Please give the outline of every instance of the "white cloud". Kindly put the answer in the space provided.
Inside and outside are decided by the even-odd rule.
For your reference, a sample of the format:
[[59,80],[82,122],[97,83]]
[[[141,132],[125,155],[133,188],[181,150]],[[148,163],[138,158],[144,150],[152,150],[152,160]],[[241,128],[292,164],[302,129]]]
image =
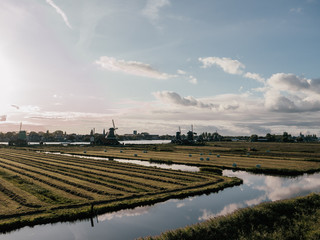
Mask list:
[[101,56],[100,59],[95,62],[95,63],[99,65],[103,68],[109,70],[109,71],[122,72],[133,75],[151,78],[160,79],[167,79],[171,78],[176,77],[176,75],[172,75],[165,73],[160,72],[151,67],[149,64],[141,63],[143,62],[132,61],[118,60],[112,57],[105,56]]
[[289,73],[290,74],[282,73],[277,73],[275,74],[274,74],[268,79],[267,84],[271,87],[275,88],[282,91],[299,91],[313,93],[320,94],[320,79],[308,79],[296,76],[296,75]]
[[170,5],[170,1],[168,0],[147,0],[146,6],[145,7],[142,11],[143,15],[144,15],[152,21],[157,21],[159,18],[159,10],[164,7]]
[[187,76],[187,72],[186,72],[182,70],[178,69],[177,72],[178,74],[183,76],[189,80],[189,83],[196,85],[198,82],[197,78],[191,75]]
[[181,97],[178,93],[169,91],[164,91],[160,92],[155,92],[154,95],[156,98],[165,102],[170,103],[177,105],[185,106],[189,107],[191,106],[195,107],[212,109],[213,108],[217,108],[218,106],[219,105],[211,104],[207,104],[200,101],[191,96],[185,97]]
[[[171,105],[179,107],[183,106],[184,107],[192,107],[198,109],[207,109],[212,110],[216,112],[228,111],[228,110],[232,111],[238,109],[239,107],[239,103],[233,99],[230,99],[230,98],[226,96],[219,98],[220,97],[205,99],[206,98],[201,99],[197,99],[191,96],[183,97],[181,97],[178,93],[170,91],[162,91],[160,92],[156,92],[152,94],[156,97],[156,98],[162,102],[167,103]],[[225,97],[228,99],[227,100],[223,98]]]
[[184,71],[179,69],[178,68],[177,73],[181,75],[185,75],[187,73]]
[[197,78],[196,78],[191,75],[189,77],[189,82],[195,85],[199,82],[198,81]]
[[297,76],[293,74],[278,73],[272,75],[267,81],[265,90],[264,88],[265,105],[268,109],[272,111],[285,112],[299,112],[316,111],[320,111],[320,79],[308,79]]
[[198,60],[203,64],[202,68],[207,68],[213,66],[211,65],[216,65],[223,69],[226,73],[233,74],[237,74],[239,75],[243,73],[243,70],[245,67],[246,66],[237,60],[234,60],[230,58],[222,57],[224,58],[214,57],[208,57],[206,58],[199,58]]
[[52,0],[46,0],[47,3],[55,9],[57,13],[61,16],[66,25],[71,29],[72,29],[71,24],[70,24],[67,16],[64,12],[64,11],[59,8]]
[[253,79],[259,82],[264,83],[265,83],[265,79],[258,74],[256,73],[255,73],[248,72],[243,75],[243,76],[247,78]]

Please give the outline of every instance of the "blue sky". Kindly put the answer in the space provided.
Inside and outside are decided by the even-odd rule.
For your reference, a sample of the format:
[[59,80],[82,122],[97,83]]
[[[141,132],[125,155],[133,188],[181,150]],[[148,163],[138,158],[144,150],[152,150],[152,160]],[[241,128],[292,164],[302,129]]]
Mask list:
[[227,0],[223,1],[207,0],[89,0],[3,0],[0,4],[0,131],[18,130],[21,121],[26,131],[64,130],[68,132],[87,133],[93,128],[102,132],[102,128],[109,128],[114,118],[120,133],[131,133],[135,128],[139,132],[145,131],[156,134],[174,134],[180,125],[185,134],[193,123],[196,132],[218,132],[224,135],[244,135],[288,132],[294,134],[301,132],[319,134],[320,88],[319,58],[320,52],[320,0],[248,1]]

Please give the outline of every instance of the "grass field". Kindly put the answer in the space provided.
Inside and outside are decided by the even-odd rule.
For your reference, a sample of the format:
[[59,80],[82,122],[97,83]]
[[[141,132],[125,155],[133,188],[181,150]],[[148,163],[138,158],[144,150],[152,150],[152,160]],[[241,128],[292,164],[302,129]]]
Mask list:
[[23,226],[65,220],[73,220],[90,216],[99,213],[163,201],[175,197],[181,197],[208,192],[217,191],[226,187],[241,183],[239,179],[223,177],[205,172],[194,173],[146,167],[132,164],[126,164],[113,161],[103,160],[83,159],[75,157],[47,154],[27,149],[17,149],[2,147],[0,151],[0,231],[5,232]]
[[163,163],[169,163],[184,164],[196,166],[217,167],[225,169],[239,169],[248,171],[274,174],[293,175],[316,172],[320,170],[320,143],[260,143],[238,142],[219,142],[217,143],[210,143],[204,146],[180,146],[168,144],[163,145],[143,146],[136,145],[120,147],[72,147],[64,149],[52,147],[44,148],[49,151],[62,151],[67,153],[84,155],[116,158],[135,159]]

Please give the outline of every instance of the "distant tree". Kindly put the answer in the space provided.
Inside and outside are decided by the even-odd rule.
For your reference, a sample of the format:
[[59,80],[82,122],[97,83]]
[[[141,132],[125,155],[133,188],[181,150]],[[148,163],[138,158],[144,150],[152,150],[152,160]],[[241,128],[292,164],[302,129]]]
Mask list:
[[35,142],[40,141],[41,137],[40,136],[37,132],[31,131],[28,136],[29,140],[30,141]]
[[252,136],[251,134],[250,141],[252,142],[256,142],[258,139],[258,135],[254,134]]
[[283,132],[282,139],[283,142],[287,142],[291,141],[291,135],[286,132]]
[[270,142],[274,142],[275,140],[275,135],[271,135],[270,133],[267,133],[266,136],[267,141]]
[[18,135],[14,132],[8,132],[6,133],[5,133],[4,137],[8,140],[12,140]]

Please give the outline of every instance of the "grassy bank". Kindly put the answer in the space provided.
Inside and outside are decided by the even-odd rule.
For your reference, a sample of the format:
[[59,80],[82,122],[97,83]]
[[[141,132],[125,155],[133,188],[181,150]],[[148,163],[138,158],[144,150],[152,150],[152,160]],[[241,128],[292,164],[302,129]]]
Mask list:
[[264,203],[252,208],[247,208],[239,210],[232,214],[225,216],[219,217],[194,225],[168,232],[156,237],[148,237],[144,239],[153,240],[162,239],[173,240],[188,239],[192,240],[199,239],[203,240],[224,239],[243,240],[248,239],[252,240],[270,239],[284,240],[295,239],[309,239],[316,240],[320,239],[320,195],[316,194],[312,194],[305,197],[269,203]]
[[240,179],[225,177],[206,172],[195,173],[147,167],[131,164],[120,163],[115,161],[109,161],[89,159],[83,159],[75,157],[38,153],[34,151],[20,150],[8,148],[0,148],[0,232],[8,231],[25,226],[32,226],[36,224],[75,220],[92,216],[96,214],[160,202],[172,198],[181,198],[194,195],[218,191],[224,188],[242,183]]

